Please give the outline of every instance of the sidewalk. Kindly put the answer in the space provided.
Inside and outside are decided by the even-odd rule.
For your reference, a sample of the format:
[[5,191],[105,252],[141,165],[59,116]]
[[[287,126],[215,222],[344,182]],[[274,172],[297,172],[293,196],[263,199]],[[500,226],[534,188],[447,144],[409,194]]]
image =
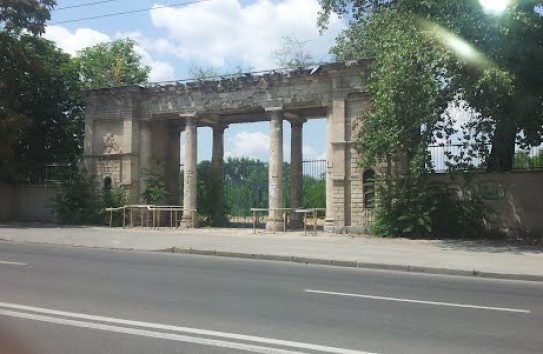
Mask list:
[[362,236],[355,237],[320,233],[316,236],[304,235],[300,231],[273,234],[265,233],[261,230],[256,234],[247,229],[204,229],[181,230],[161,229],[160,231],[137,228],[129,229],[98,227],[62,227],[24,224],[18,225],[0,225],[0,239],[4,240],[72,246],[171,252],[202,254],[212,254],[231,257],[277,260],[356,267],[414,271],[441,274],[472,275],[496,278],[543,281],[543,248],[506,245],[494,242],[456,241],[428,241],[397,239],[385,239]]

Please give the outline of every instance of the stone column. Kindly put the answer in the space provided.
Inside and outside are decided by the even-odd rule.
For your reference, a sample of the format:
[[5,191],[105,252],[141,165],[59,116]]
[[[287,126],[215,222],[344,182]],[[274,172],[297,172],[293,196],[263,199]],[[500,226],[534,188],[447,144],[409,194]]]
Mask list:
[[326,189],[326,207],[325,230],[329,232],[344,232],[348,222],[346,216],[346,201],[349,198],[346,186],[350,181],[346,178],[346,149],[348,149],[346,138],[346,133],[349,129],[346,123],[346,100],[342,97],[334,97],[328,113],[327,128],[327,144],[326,148],[327,162]]
[[185,151],[184,174],[184,197],[182,227],[189,228],[196,227],[195,219],[195,215],[194,213],[197,207],[197,118],[195,114],[190,115],[183,115],[186,123],[185,128]]
[[302,130],[305,120],[299,119],[293,119],[291,122],[291,153],[290,176],[290,208],[292,209],[290,212],[289,228],[300,228],[302,225],[302,215],[295,212],[295,209],[303,207],[303,161],[302,162],[303,156],[302,150],[303,144],[303,139]]
[[212,162],[213,191],[215,198],[215,207],[213,212],[214,226],[223,226],[225,221],[224,188],[224,131],[227,126],[223,125],[213,126],[213,139]]
[[284,231],[283,212],[276,209],[283,208],[283,186],[284,182],[283,177],[283,118],[281,109],[276,108],[267,110],[270,116],[270,147],[269,170],[269,216],[266,225],[266,230],[279,231]]
[[180,172],[180,136],[181,128],[176,120],[168,123],[168,139],[167,164],[165,167],[165,180],[170,194],[168,198],[168,203],[171,205],[180,205],[180,199],[179,180]]
[[328,232],[332,232],[334,228],[334,213],[333,211],[334,207],[333,194],[334,196],[333,179],[333,147],[332,143],[333,127],[333,123],[331,115],[331,107],[328,112],[327,122],[326,141],[326,162],[327,166],[326,171],[326,210],[324,230]]
[[146,203],[143,197],[144,192],[147,187],[147,177],[146,173],[152,170],[152,153],[153,149],[152,144],[153,137],[152,130],[152,122],[150,119],[140,120],[139,139],[139,148],[140,166],[139,177],[138,175],[140,181],[139,186],[139,199],[142,204]]

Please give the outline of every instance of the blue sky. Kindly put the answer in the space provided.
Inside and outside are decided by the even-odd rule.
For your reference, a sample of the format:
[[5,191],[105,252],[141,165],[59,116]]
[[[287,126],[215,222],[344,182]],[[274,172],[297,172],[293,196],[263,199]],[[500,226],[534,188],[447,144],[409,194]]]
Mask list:
[[[306,48],[317,61],[330,61],[328,51],[337,35],[345,26],[342,20],[333,17],[328,31],[321,35],[316,25],[317,15],[319,9],[318,0],[208,0],[177,7],[164,6],[188,3],[192,0],[165,0],[159,1],[137,0],[114,0],[91,6],[68,8],[100,0],[59,0],[46,31],[45,37],[53,41],[67,53],[77,56],[77,51],[100,42],[129,37],[136,41],[145,64],[151,67],[150,81],[166,81],[190,78],[188,69],[191,65],[211,67],[220,72],[234,71],[237,66],[254,70],[274,69],[278,66],[272,59],[271,52],[281,47],[281,37],[288,35],[307,42]],[[268,160],[269,127],[268,123],[234,124],[225,131],[225,156],[243,156]],[[309,121],[304,127],[304,159],[324,158],[325,146],[325,119]],[[211,129],[199,128],[199,160],[211,159]],[[284,123],[285,161],[290,160],[290,124]],[[149,8],[143,12],[103,18],[84,20],[78,19]]]

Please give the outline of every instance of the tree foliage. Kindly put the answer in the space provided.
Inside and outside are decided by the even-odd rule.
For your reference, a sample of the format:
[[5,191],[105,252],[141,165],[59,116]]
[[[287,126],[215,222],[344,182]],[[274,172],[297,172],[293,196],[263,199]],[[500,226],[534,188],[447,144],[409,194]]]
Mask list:
[[151,204],[164,205],[169,195],[168,190],[166,186],[165,179],[161,176],[154,173],[150,171],[144,171],[144,175],[146,176],[145,183],[146,187],[143,193],[143,197],[147,204]]
[[[122,187],[110,189],[105,189],[99,190],[95,179],[84,171],[73,170],[62,178],[58,186],[53,203],[53,211],[55,221],[61,224],[68,224],[75,225],[84,224],[88,225],[95,224],[103,225],[108,223],[109,213],[104,209],[109,208],[117,208],[125,205],[127,200],[127,193]],[[121,224],[121,220],[116,219],[116,224]]]
[[287,68],[291,69],[308,66],[314,64],[314,58],[306,48],[308,41],[304,41],[292,35],[283,36],[281,46],[279,49],[272,51],[271,55],[273,60],[282,68]]
[[120,39],[111,42],[101,43],[91,47],[86,48],[80,51],[75,59],[79,69],[81,81],[86,89],[107,87],[137,85],[146,82],[151,68],[142,64],[142,56],[138,54],[135,48],[135,42],[130,39]]
[[[488,171],[508,171],[512,169],[515,144],[540,145],[543,121],[542,40],[542,16],[533,9],[536,2],[515,2],[502,17],[494,17],[484,12],[478,1],[435,0],[421,1],[393,0],[373,1],[323,0],[322,22],[333,13],[352,15],[351,25],[340,37],[332,52],[339,60],[375,57],[373,69],[368,79],[368,89],[373,99],[373,110],[362,116],[358,146],[364,166],[386,166],[377,182],[378,200],[375,232],[386,235],[420,236],[427,235],[463,237],[482,234],[486,213],[477,195],[463,195],[461,199],[455,194],[434,186],[428,177],[433,168],[427,147],[433,143],[450,141],[452,137],[459,138],[464,146],[464,154],[454,162],[461,166],[469,165],[474,157],[482,157]],[[459,130],[455,129],[455,120],[445,111],[450,104],[464,100],[477,113]]]
[[19,34],[24,31],[25,31],[33,35],[43,34],[45,27],[45,22],[50,19],[50,12],[57,2],[56,0],[2,0],[0,3],[0,29],[9,34]]
[[[395,31],[396,24],[381,21],[380,17],[387,11],[395,11],[398,17],[415,20],[411,24],[427,37],[432,38],[432,50],[438,50],[442,47],[446,48],[452,60],[441,63],[427,63],[431,65],[440,65],[447,85],[456,98],[464,100],[479,113],[474,119],[463,126],[461,133],[467,148],[472,153],[465,156],[469,159],[482,152],[488,171],[507,171],[512,169],[515,144],[538,145],[542,142],[543,124],[543,17],[533,8],[543,2],[530,0],[513,2],[506,13],[501,16],[492,16],[484,11],[478,1],[466,0],[437,0],[419,1],[397,0],[320,0],[323,7],[320,20],[321,26],[325,26],[327,20],[332,13],[353,15],[351,25],[338,39],[338,43],[332,52],[339,59],[347,59],[374,56],[385,53],[392,55],[400,46],[386,46],[386,42],[376,43],[374,39]],[[411,45],[411,55],[416,56],[425,48]],[[448,135],[441,125],[431,129],[440,130],[440,134]],[[398,80],[409,80],[398,75]],[[486,145],[492,145],[488,151]]]
[[50,42],[35,36],[43,31],[45,22],[49,17],[49,11],[55,1],[3,1],[0,5],[0,22],[2,26],[0,33],[0,164],[1,178],[5,180],[38,180],[43,178],[44,164],[52,162],[75,162],[81,150],[83,129],[82,110],[78,73],[69,56],[63,53]]
[[192,79],[203,80],[207,79],[216,78],[220,76],[220,75],[219,71],[215,68],[211,66],[199,66],[192,64],[191,64],[188,69],[189,75],[190,75]]

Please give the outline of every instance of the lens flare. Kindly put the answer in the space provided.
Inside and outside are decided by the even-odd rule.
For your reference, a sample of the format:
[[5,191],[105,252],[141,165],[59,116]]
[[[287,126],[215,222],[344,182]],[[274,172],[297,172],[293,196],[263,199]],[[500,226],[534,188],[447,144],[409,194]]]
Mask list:
[[497,14],[504,13],[502,12],[506,11],[510,3],[510,0],[479,0],[479,1],[481,5],[486,11]]

